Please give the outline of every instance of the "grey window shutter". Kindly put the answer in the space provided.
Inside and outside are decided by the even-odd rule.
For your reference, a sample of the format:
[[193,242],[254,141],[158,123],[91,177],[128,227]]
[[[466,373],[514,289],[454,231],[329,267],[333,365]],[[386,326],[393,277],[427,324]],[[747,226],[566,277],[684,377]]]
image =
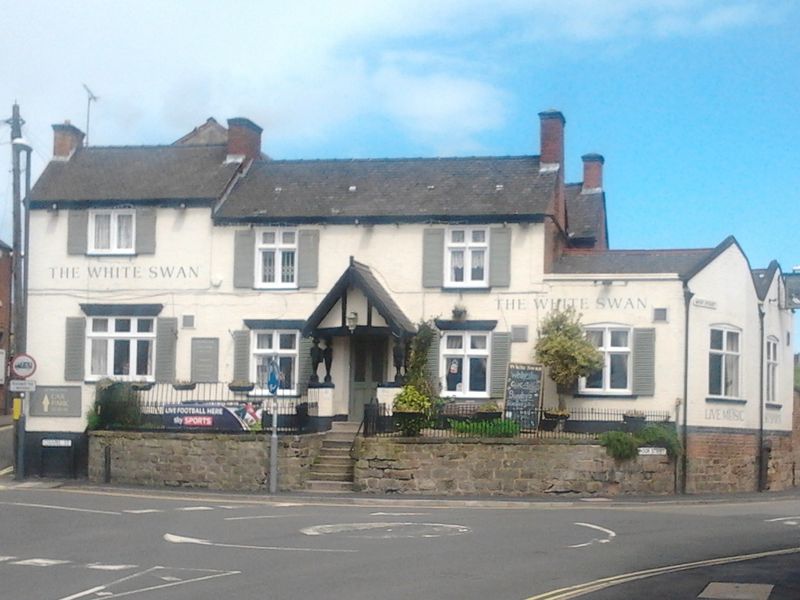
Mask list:
[[655,392],[655,328],[650,328],[633,329],[632,381],[632,393],[651,397]]
[[233,285],[237,288],[254,288],[255,258],[255,232],[251,229],[239,230],[235,232],[234,249],[234,268]]
[[135,230],[136,234],[135,251],[138,254],[154,254],[156,250],[156,207],[137,207],[135,215]]
[[87,252],[88,244],[88,210],[75,210],[69,209],[68,215],[67,255],[82,255]]
[[191,381],[199,383],[210,383],[219,381],[218,367],[219,363],[219,338],[192,338],[191,343]]
[[510,332],[493,332],[491,342],[490,367],[490,394],[492,398],[498,399],[502,399],[504,395],[508,365],[510,361],[511,337]]
[[86,319],[83,317],[69,317],[66,319],[65,352],[65,370],[64,379],[67,381],[84,381],[85,350],[86,328]]
[[434,329],[434,334],[428,351],[426,368],[428,380],[433,384],[435,392],[438,393],[441,389],[441,383],[439,371],[440,332],[436,329]]
[[233,379],[237,381],[250,381],[250,330],[238,330],[233,333],[234,348],[233,365]]
[[163,383],[175,382],[178,321],[177,317],[163,317],[156,320],[156,344],[155,377],[156,382]]
[[299,288],[316,288],[318,284],[318,280],[319,230],[300,230],[298,234],[298,267],[297,284]]
[[311,375],[312,368],[310,356],[310,352],[312,344],[311,338],[301,336],[298,348],[298,379],[296,387],[297,393],[302,396],[306,393],[308,386],[309,379]]
[[511,243],[511,227],[499,227],[490,229],[489,242],[490,246],[489,255],[489,285],[493,287],[506,287],[510,286]]
[[444,279],[444,237],[445,233],[444,229],[425,229],[423,235],[423,253],[422,276],[422,286],[426,288],[437,288],[442,287]]

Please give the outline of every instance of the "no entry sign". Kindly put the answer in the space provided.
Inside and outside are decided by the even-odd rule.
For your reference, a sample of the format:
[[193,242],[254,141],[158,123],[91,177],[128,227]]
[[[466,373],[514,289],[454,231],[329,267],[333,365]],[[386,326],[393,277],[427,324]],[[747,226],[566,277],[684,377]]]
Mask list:
[[14,376],[23,379],[28,378],[34,374],[36,370],[36,362],[32,356],[23,353],[15,356],[11,363],[11,371]]

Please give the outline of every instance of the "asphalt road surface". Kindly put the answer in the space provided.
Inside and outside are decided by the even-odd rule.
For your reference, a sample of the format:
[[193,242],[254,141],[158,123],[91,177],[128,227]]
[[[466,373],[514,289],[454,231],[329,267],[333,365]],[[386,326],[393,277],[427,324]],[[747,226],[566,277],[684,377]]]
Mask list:
[[145,600],[252,599],[431,599],[564,600],[568,598],[608,599],[800,599],[800,500],[795,496],[772,496],[708,502],[669,500],[642,502],[600,502],[416,501],[404,498],[350,499],[189,493],[81,486],[50,488],[43,482],[17,482],[0,478],[0,599],[78,600],[128,597]]

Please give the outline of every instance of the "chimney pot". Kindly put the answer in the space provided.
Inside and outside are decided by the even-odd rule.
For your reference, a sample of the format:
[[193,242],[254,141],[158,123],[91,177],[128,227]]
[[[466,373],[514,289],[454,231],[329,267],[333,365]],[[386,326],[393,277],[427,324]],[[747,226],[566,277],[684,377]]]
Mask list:
[[263,129],[248,119],[239,117],[228,119],[228,160],[232,161],[243,158],[249,160],[258,160],[261,156],[261,136]]
[[602,191],[603,185],[603,172],[604,158],[601,154],[590,153],[582,156],[583,166],[583,176],[582,193],[592,193]]
[[564,159],[564,127],[566,122],[562,113],[557,110],[548,110],[539,113],[540,121],[540,170],[553,170],[559,167],[563,167]]
[[85,135],[81,130],[74,126],[67,119],[64,124],[56,124],[52,125],[54,132],[54,137],[53,158],[57,160],[66,160],[78,149],[82,146]]

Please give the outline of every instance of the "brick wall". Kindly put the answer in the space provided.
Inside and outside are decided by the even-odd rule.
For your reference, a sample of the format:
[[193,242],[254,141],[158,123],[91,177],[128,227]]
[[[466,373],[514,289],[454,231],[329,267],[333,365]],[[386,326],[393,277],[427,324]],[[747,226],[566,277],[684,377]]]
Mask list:
[[371,438],[359,440],[355,477],[356,489],[377,494],[391,493],[443,495],[497,495],[510,496],[578,494],[584,495],[669,494],[674,492],[675,472],[674,462],[663,456],[643,456],[631,461],[617,461],[607,455],[605,449],[597,445],[585,444],[542,443],[538,440],[428,440]]
[[[105,447],[111,447],[111,481],[115,483],[152,486],[191,487],[226,490],[257,491],[265,488],[268,475],[269,455],[269,440],[262,434],[247,434],[241,435],[150,432],[118,432],[97,431],[89,434],[89,480],[98,484],[104,481]],[[318,435],[284,436],[279,439],[279,489],[284,492],[303,488],[308,470],[320,448],[322,437]]]
[[[713,431],[709,432],[690,432],[688,438],[688,453],[687,492],[692,493],[718,492],[722,493],[756,491],[758,486],[758,434],[752,431]],[[769,443],[772,449],[767,469],[767,488],[771,490],[782,490],[793,486],[796,460],[791,436],[765,433],[765,444]]]

